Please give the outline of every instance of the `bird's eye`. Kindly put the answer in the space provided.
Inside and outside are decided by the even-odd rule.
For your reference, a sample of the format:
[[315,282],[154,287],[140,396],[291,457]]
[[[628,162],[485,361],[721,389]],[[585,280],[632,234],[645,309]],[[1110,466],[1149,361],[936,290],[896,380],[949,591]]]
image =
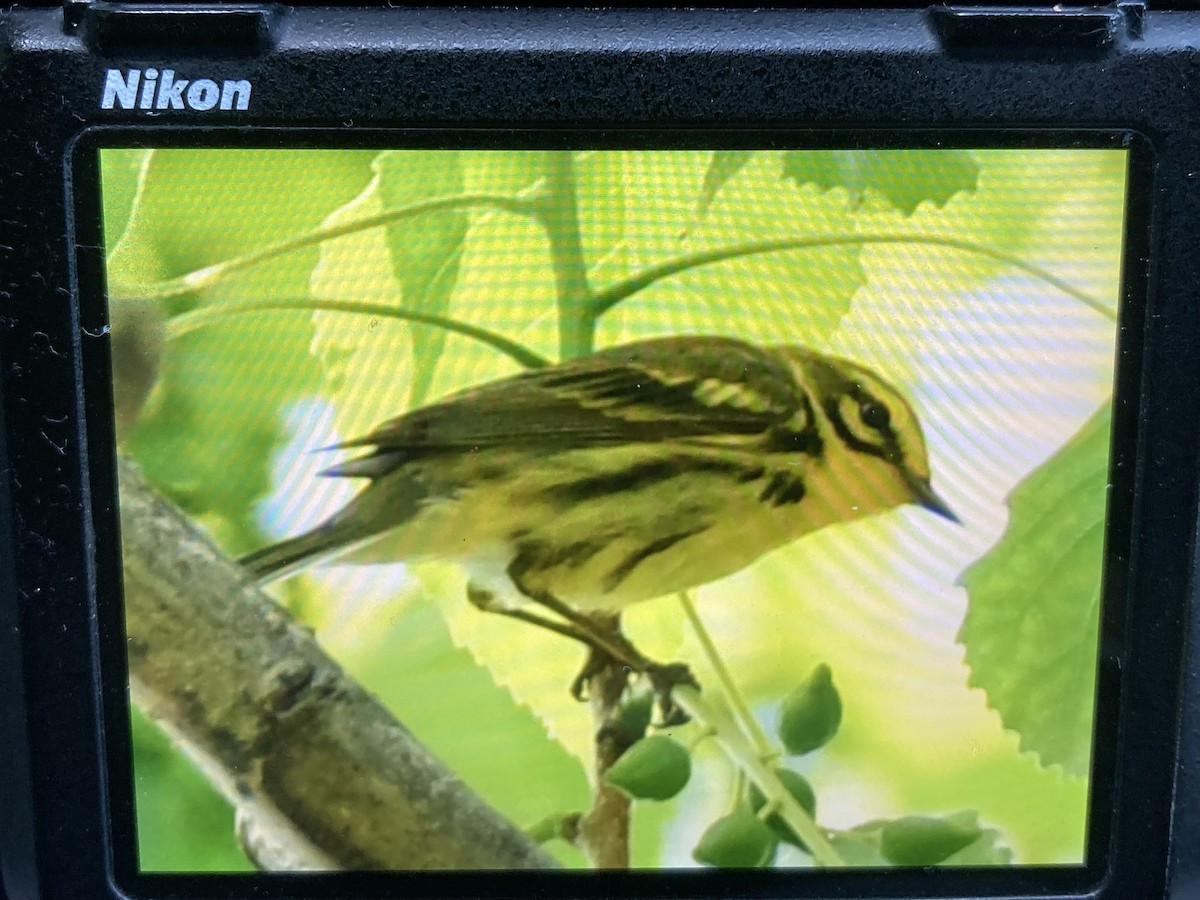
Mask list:
[[877,431],[882,431],[890,425],[890,413],[886,406],[873,400],[868,400],[860,403],[859,412],[862,422],[867,426]]

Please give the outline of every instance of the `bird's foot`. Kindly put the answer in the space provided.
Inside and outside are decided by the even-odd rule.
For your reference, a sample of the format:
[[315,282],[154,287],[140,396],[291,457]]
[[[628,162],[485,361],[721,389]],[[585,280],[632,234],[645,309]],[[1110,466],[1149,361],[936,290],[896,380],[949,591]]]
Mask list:
[[607,672],[624,669],[626,679],[633,670],[629,664],[618,658],[611,652],[593,646],[589,648],[588,654],[582,668],[572,682],[570,690],[573,697],[578,701],[590,700],[593,695],[593,684],[598,677]]
[[580,672],[572,682],[571,693],[575,699],[581,701],[589,699],[593,696],[593,681],[603,673],[623,669],[625,679],[634,674],[646,678],[658,702],[663,725],[668,726],[682,725],[688,721],[688,715],[673,701],[672,692],[678,686],[688,686],[699,689],[699,684],[688,666],[682,663],[661,664],[648,660],[622,638],[631,654],[618,656],[608,650],[591,648]]
[[666,664],[652,663],[648,665],[645,674],[657,699],[664,726],[676,726],[686,724],[689,720],[687,713],[675,703],[673,692],[676,687],[691,687],[699,691],[700,686],[694,675],[686,664],[677,662]]

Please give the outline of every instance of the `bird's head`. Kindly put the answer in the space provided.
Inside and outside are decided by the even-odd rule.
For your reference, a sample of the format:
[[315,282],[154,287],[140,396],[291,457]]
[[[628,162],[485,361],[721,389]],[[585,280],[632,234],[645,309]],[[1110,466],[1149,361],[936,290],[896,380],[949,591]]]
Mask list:
[[918,416],[901,392],[879,375],[861,364],[796,346],[777,347],[790,364],[799,384],[808,392],[823,440],[823,462],[827,476],[810,484],[831,508],[831,517],[852,518],[913,503],[951,521],[960,521],[933,489],[927,449]]

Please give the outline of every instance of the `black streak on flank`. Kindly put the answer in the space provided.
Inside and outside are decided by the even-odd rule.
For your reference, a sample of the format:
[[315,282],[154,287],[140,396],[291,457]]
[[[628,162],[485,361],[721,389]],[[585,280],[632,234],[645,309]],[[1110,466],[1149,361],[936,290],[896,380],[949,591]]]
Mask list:
[[556,547],[548,548],[547,554],[542,563],[546,568],[551,568],[564,565],[570,568],[579,568],[605,547],[605,539],[583,541]]
[[[799,453],[818,458],[823,453],[823,441],[819,432],[811,401],[807,395],[802,395],[799,406],[788,423],[774,426],[769,430],[765,448],[767,452],[790,453]],[[803,428],[788,427],[803,423]]]
[[557,545],[542,541],[525,540],[517,545],[517,551],[508,571],[515,584],[519,585],[523,576],[532,570],[546,570],[564,566],[571,568],[577,568],[583,565],[605,546],[605,537],[567,544]]
[[776,506],[798,503],[803,499],[806,493],[806,489],[802,478],[798,475],[782,472],[776,472],[761,493],[759,498],[761,502],[770,502]]
[[787,453],[799,453],[814,457],[819,457],[823,450],[823,442],[814,424],[801,431],[795,431],[782,426],[773,427],[768,435],[768,441],[767,448],[768,452]]
[[516,554],[505,571],[520,594],[539,602],[548,596],[545,591],[539,591],[528,584],[526,579],[528,575],[542,573],[562,565],[572,568],[581,566],[604,546],[600,540],[556,546],[540,541],[526,541],[516,547]]
[[694,458],[684,456],[640,463],[621,470],[584,478],[548,489],[546,493],[550,500],[569,503],[580,503],[619,493],[635,492],[674,478],[698,474],[727,475],[742,482],[755,480],[762,475],[761,467],[751,467],[729,460]]
[[616,589],[640,564],[654,556],[664,552],[685,539],[705,531],[710,526],[706,524],[696,528],[666,536],[653,541],[626,556],[604,579],[602,586],[604,592],[609,593]]
[[763,477],[766,471],[765,467],[759,466],[744,469],[736,476],[738,483],[746,483],[756,481]]
[[641,490],[679,475],[681,470],[678,461],[669,459],[642,463],[622,470],[589,477],[551,488],[547,492],[553,499],[573,503],[580,503],[617,493]]

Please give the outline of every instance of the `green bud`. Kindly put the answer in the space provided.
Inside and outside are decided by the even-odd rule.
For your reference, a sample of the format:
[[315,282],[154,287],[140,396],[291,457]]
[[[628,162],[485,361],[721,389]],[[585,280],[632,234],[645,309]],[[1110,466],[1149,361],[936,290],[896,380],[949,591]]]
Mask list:
[[825,664],[818,665],[809,677],[786,697],[782,703],[778,734],[783,745],[790,754],[799,755],[809,753],[827,744],[835,735],[840,725],[842,714],[842,702],[833,683],[830,668]]
[[664,735],[654,735],[635,742],[608,770],[604,778],[611,784],[637,799],[666,800],[678,794],[688,782],[691,772],[691,758],[688,750],[674,740]]
[[881,832],[881,850],[890,862],[903,866],[928,866],[938,864],[975,841],[981,836],[982,831],[973,818],[965,819],[961,816],[950,819],[930,817],[910,816],[884,823]]
[[632,697],[621,703],[611,721],[611,725],[618,740],[630,745],[643,738],[652,716],[655,697],[651,693]]
[[721,868],[756,868],[764,866],[773,859],[778,842],[772,830],[744,805],[733,812],[714,821],[704,833],[693,851],[693,858],[700,863]]
[[[814,791],[807,779],[798,773],[786,768],[776,768],[775,773],[787,791],[810,816],[815,818],[816,798]],[[793,844],[804,850],[808,848],[800,838],[784,821],[778,814],[772,814],[765,823],[783,840]],[[766,797],[756,785],[752,785],[749,794],[750,809],[757,815],[766,802]]]

